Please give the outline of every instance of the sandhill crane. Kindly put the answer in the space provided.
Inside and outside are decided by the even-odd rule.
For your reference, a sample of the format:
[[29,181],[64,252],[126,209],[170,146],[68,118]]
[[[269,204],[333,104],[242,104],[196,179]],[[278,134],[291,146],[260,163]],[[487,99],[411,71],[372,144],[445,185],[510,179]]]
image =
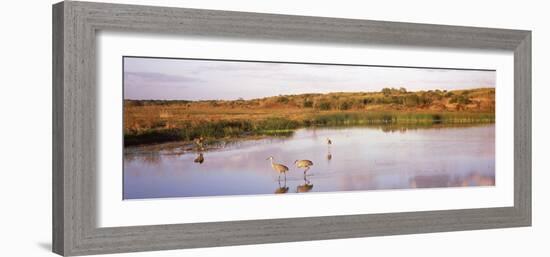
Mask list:
[[304,174],[308,171],[313,164],[313,162],[309,160],[297,160],[293,163],[299,168],[305,168],[304,170]]
[[331,150],[330,152],[332,142],[330,138],[327,137],[326,140],[327,140],[328,148],[327,159],[329,162],[332,158]]
[[195,139],[195,143],[197,147],[199,150],[200,151],[204,150],[203,143],[204,143],[204,139],[201,135],[201,137]]
[[279,181],[280,179],[280,175],[282,172],[285,176],[285,181],[286,179],[286,172],[290,169],[287,166],[280,164],[274,162],[272,155],[265,160],[270,160],[271,162],[272,169],[279,173]]
[[199,154],[194,160],[195,164],[196,163],[202,164],[204,162],[204,158],[203,153],[199,153]]

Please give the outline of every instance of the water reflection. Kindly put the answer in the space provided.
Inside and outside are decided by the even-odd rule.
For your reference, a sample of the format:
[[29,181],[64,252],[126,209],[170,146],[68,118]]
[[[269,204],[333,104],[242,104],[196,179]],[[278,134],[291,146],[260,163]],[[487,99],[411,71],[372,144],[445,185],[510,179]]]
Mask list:
[[454,187],[477,186],[491,186],[495,185],[495,176],[490,176],[482,175],[477,172],[473,172],[464,176],[439,175],[425,176],[417,176],[413,177],[410,181],[410,188],[426,188],[449,187]]
[[284,179],[284,183],[281,187],[281,181],[279,178],[278,182],[278,186],[274,193],[277,194],[283,194],[288,192],[289,188],[286,184],[287,182],[286,178]]
[[306,175],[304,173],[303,181],[304,179],[304,183],[297,186],[297,192],[302,193],[308,192],[312,190],[313,188],[313,184],[308,180]]
[[[217,149],[201,140],[190,146],[175,146],[169,149],[158,146],[134,147],[125,149],[124,162],[124,199],[136,199],[164,197],[271,194],[276,185],[275,193],[287,193],[290,186],[298,192],[320,192],[391,189],[478,186],[493,186],[495,182],[495,125],[450,127],[438,125],[430,127],[396,127],[388,126],[372,127],[298,129],[289,137],[275,137],[256,140],[243,140],[225,144]],[[266,160],[266,156],[271,156],[277,161],[272,164],[287,167],[284,172],[277,170]],[[312,165],[299,165],[297,160],[310,161]],[[283,172],[286,179],[276,179]],[[316,187],[308,180],[312,175]],[[332,154],[339,154],[335,160]],[[208,154],[208,162],[204,161]]]
[[330,139],[327,138],[328,145],[327,149],[327,153],[326,158],[328,161],[332,160],[331,146],[332,142],[331,143]]
[[197,156],[194,160],[195,164],[196,163],[202,164],[204,161],[204,156],[202,152],[199,152]]
[[162,157],[161,156],[160,152],[155,151],[149,152],[137,154],[124,154],[125,162],[138,162],[142,163],[146,165],[156,165],[160,163]]

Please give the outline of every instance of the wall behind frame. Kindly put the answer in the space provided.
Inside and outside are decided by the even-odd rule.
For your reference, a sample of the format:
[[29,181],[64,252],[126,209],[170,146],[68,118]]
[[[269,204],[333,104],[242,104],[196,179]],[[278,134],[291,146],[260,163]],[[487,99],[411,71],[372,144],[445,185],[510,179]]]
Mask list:
[[[183,250],[122,254],[112,256],[236,256],[243,257],[260,255],[270,257],[309,255],[318,257],[339,255],[354,256],[477,256],[513,256],[517,255],[538,256],[547,256],[550,252],[544,243],[550,232],[550,185],[550,164],[546,161],[550,127],[546,112],[550,107],[550,79],[545,72],[550,66],[547,59],[550,55],[550,26],[546,25],[547,16],[544,2],[531,0],[507,3],[494,0],[482,1],[468,0],[447,2],[432,0],[408,1],[404,0],[368,1],[343,0],[339,1],[291,0],[264,1],[244,0],[178,0],[128,0],[122,1],[108,0],[114,3],[151,4],[182,7],[349,18],[489,27],[533,30],[533,228],[520,228],[351,239]],[[2,30],[0,87],[2,91],[0,101],[1,122],[0,126],[1,194],[3,202],[0,223],[0,237],[6,242],[0,249],[0,256],[55,256],[50,252],[51,244],[51,38],[51,5],[57,1],[28,0],[24,1],[11,1],[4,4],[0,22]]]

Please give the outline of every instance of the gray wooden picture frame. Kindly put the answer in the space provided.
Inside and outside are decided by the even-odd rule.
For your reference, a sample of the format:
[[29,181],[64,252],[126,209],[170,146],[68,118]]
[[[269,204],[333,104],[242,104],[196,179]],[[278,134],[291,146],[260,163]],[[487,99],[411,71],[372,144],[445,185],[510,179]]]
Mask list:
[[[77,255],[252,244],[391,235],[527,226],[531,225],[531,31],[420,24],[252,13],[66,1],[53,5],[53,252],[63,255]],[[100,30],[180,34],[186,35],[240,38],[244,39],[357,44],[374,44],[514,51],[514,207],[509,207],[336,216],[182,224],[101,228],[96,226],[96,189],[97,185],[96,162],[96,33]]]

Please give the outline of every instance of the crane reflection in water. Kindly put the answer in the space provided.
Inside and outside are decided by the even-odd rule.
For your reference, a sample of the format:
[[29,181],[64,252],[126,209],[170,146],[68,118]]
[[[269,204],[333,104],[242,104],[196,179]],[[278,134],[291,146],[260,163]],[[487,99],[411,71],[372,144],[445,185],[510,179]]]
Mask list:
[[195,163],[197,163],[201,164],[205,161],[203,152],[205,151],[204,144],[204,139],[203,137],[199,137],[194,140],[195,148],[197,152],[197,156],[194,160]]
[[297,186],[297,193],[303,193],[311,191],[313,188],[313,183],[312,185],[309,179],[308,179],[306,174],[305,173],[303,177],[304,183]]
[[289,187],[286,184],[286,179],[285,177],[283,185],[281,185],[281,181],[279,178],[278,182],[278,186],[275,191],[274,193],[277,194],[283,194],[288,192],[289,191]]
[[124,199],[144,199],[153,198],[272,194],[276,193],[329,192],[367,190],[379,190],[487,186],[495,186],[495,163],[494,124],[472,126],[415,128],[402,133],[396,133],[375,127],[304,129],[298,129],[291,137],[236,141],[220,146],[208,143],[208,139],[193,141],[184,146],[139,146],[125,149],[124,164]]

